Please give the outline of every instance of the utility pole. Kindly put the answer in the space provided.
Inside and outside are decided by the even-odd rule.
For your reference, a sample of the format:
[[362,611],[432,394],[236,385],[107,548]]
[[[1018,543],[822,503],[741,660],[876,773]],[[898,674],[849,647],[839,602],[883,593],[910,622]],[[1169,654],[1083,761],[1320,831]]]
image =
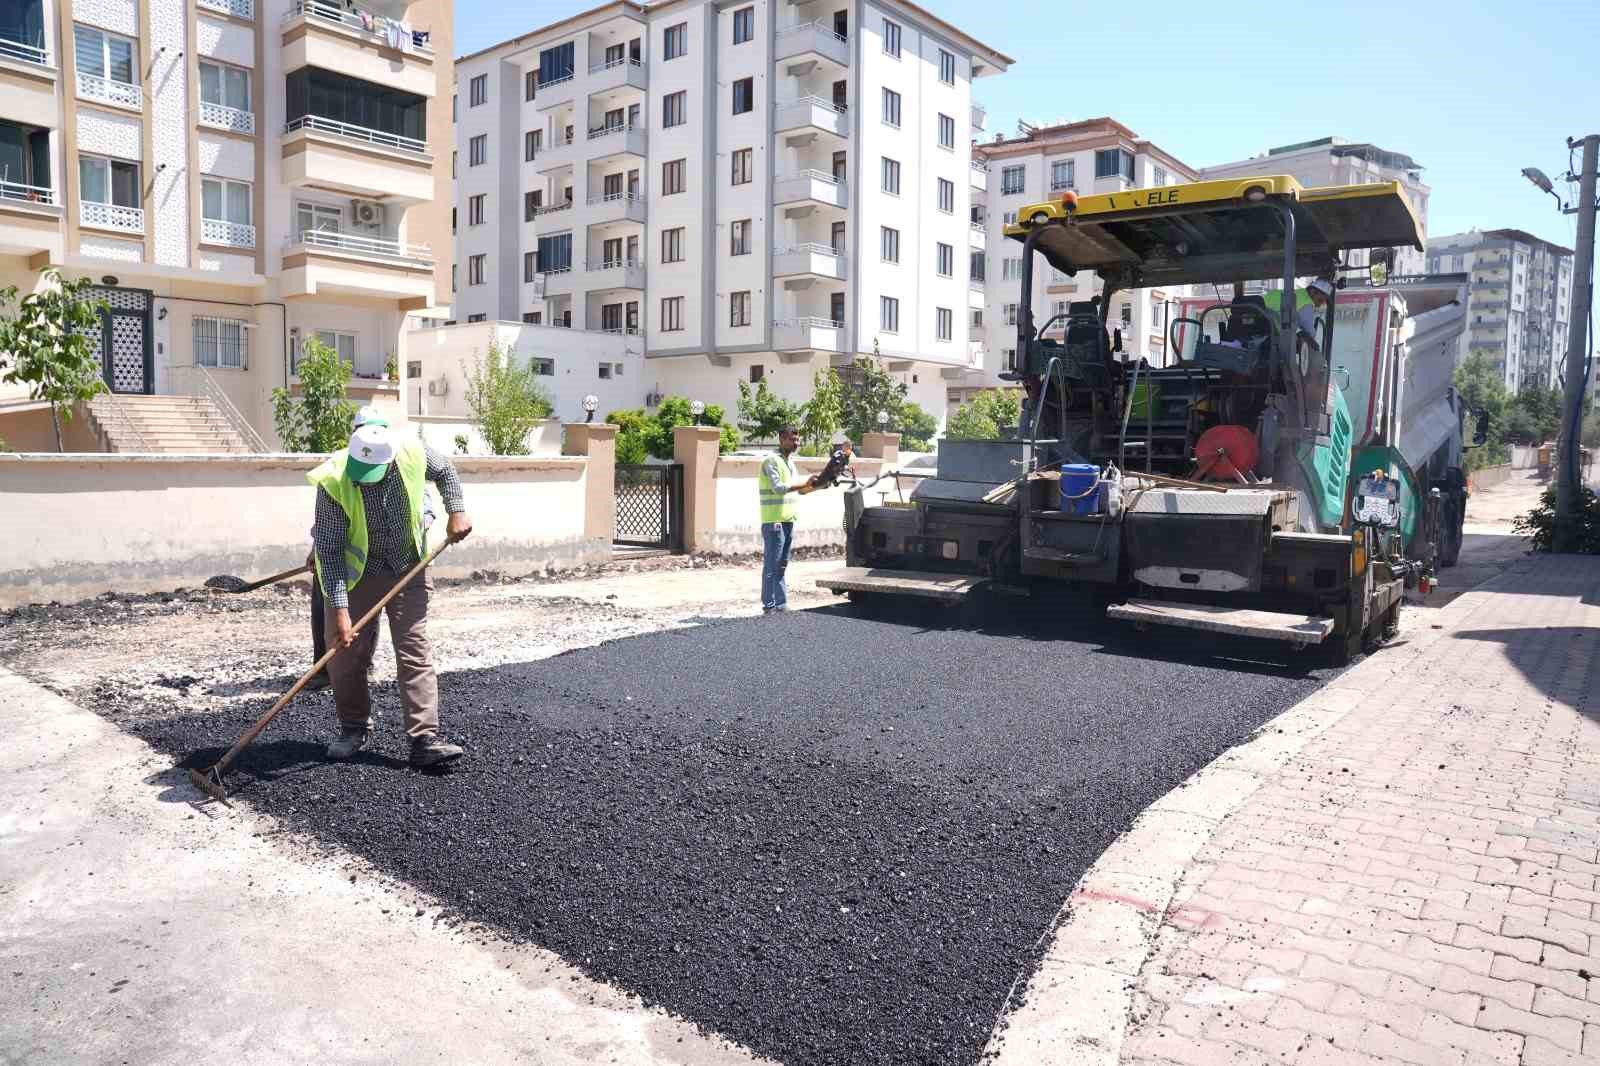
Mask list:
[[1555,551],[1572,551],[1575,542],[1574,515],[1580,482],[1579,463],[1583,412],[1580,403],[1586,370],[1587,330],[1592,302],[1591,284],[1595,245],[1597,168],[1600,164],[1600,134],[1592,134],[1580,139],[1568,139],[1569,150],[1582,145],[1582,167],[1577,208],[1578,224],[1575,252],[1563,408],[1565,422],[1560,441],[1561,461],[1557,483],[1557,500],[1553,544]]

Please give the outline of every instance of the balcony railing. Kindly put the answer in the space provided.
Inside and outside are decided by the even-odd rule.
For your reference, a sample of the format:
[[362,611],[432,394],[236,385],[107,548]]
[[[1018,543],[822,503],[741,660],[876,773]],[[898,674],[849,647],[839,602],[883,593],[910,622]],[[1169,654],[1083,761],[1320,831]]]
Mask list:
[[824,56],[840,65],[849,65],[849,48],[847,38],[836,33],[830,24],[820,21],[814,21],[778,27],[775,32],[775,57],[780,60],[810,52]]
[[202,125],[248,134],[255,133],[255,117],[254,112],[202,100],[199,109],[199,118]]
[[426,154],[427,145],[424,140],[408,137],[312,115],[307,115],[287,121],[283,133],[288,134],[303,130],[315,131],[360,141],[382,147],[418,154]]
[[587,138],[592,141],[616,135],[643,132],[643,127],[624,123],[599,126],[588,130]]
[[642,288],[644,280],[644,266],[641,260],[616,258],[589,262],[585,264],[586,271],[593,274],[597,273],[617,271],[621,272],[621,287],[630,288]]
[[22,61],[45,67],[52,66],[48,52],[41,47],[5,38],[0,38],[0,57]]
[[535,208],[534,213],[535,217],[540,217],[571,209],[573,205],[571,201],[564,201],[559,203]]
[[201,239],[205,243],[244,248],[254,248],[256,244],[256,230],[254,226],[215,219],[203,218]]
[[591,74],[595,74],[625,66],[631,66],[635,68],[642,68],[642,63],[640,59],[626,56],[591,65],[589,69]]
[[140,85],[112,80],[85,73],[79,72],[77,76],[77,94],[80,98],[138,109],[142,109],[142,91]]
[[145,232],[145,214],[142,208],[85,201],[80,201],[80,221],[81,225],[141,234]]
[[420,263],[433,263],[433,258],[429,246],[407,244],[396,239],[368,236],[322,229],[306,229],[297,234],[291,233],[286,242],[286,246],[303,246],[410,260]]
[[254,0],[195,0],[198,7],[237,17],[246,20],[255,20],[255,5]]
[[33,203],[44,205],[53,205],[57,203],[53,189],[6,181],[0,181],[0,199]]
[[835,256],[840,256],[844,255],[844,250],[825,243],[815,242],[807,242],[799,244],[774,249],[774,255],[797,254],[811,254]]
[[403,30],[400,21],[356,7],[349,9],[315,0],[296,0],[284,17],[285,23],[299,16],[342,26],[389,44],[398,50],[432,56],[429,31]]
[[629,204],[638,203],[643,203],[644,198],[640,195],[633,193],[619,192],[621,193],[609,193],[588,197],[586,203],[591,206],[609,203],[625,202]]

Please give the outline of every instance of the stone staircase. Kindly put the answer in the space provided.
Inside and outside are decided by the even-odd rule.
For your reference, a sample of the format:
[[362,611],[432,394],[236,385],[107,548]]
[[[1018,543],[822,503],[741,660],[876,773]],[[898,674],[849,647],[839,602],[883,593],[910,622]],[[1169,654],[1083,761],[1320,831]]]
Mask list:
[[89,402],[90,419],[103,445],[108,452],[249,454],[251,449],[215,403],[207,397],[121,394],[114,397],[102,394]]

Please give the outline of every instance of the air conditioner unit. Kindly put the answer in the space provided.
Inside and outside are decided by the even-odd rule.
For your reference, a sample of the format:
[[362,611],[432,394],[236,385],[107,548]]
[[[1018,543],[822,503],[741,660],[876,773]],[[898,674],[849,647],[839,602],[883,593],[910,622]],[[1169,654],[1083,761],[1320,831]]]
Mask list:
[[353,222],[357,225],[378,227],[384,223],[385,209],[383,204],[368,200],[354,199],[351,205]]
[[438,397],[448,396],[449,392],[449,380],[447,376],[442,375],[434,380],[429,381],[427,387],[428,395]]

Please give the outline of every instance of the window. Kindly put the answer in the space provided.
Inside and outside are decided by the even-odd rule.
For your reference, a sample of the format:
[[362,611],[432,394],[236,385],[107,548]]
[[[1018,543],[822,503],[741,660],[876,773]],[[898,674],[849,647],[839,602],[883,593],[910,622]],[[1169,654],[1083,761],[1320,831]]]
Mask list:
[[748,255],[751,251],[751,234],[752,220],[747,219],[743,220],[735,220],[731,225],[731,247],[730,254],[734,256]]
[[[609,327],[603,324],[607,318],[611,317],[614,312],[620,322],[620,309],[614,305],[608,305],[602,308],[602,330],[609,332],[620,332],[620,325]],[[609,380],[612,376],[612,365],[608,363],[599,363],[597,367],[598,378],[602,380]]]
[[747,77],[734,81],[732,88],[732,113],[736,115],[752,112],[753,108],[753,77]]
[[575,42],[570,42],[545,49],[540,52],[537,82],[540,87],[572,79],[575,71]]
[[884,192],[896,195],[900,194],[900,162],[883,156],[882,161],[882,188]]
[[734,151],[731,156],[731,165],[732,169],[731,182],[734,186],[749,183],[752,179],[752,165],[753,149],[746,148]]
[[664,32],[663,45],[664,60],[671,60],[685,55],[687,50],[687,23],[681,23],[667,27]]
[[732,43],[736,45],[753,40],[753,19],[754,11],[753,7],[746,7],[735,10],[733,14],[733,36]]
[[196,316],[193,320],[193,360],[195,365],[220,368],[244,369],[247,364],[247,330],[245,321]]
[[[1008,226],[1013,224],[1017,221],[1018,211],[1003,211],[1003,224]],[[973,221],[979,221],[975,211]]]
[[134,45],[131,40],[83,25],[74,24],[74,54],[78,73],[90,75],[123,84],[137,84],[134,72]]
[[245,226],[251,225],[251,215],[252,189],[249,183],[210,177],[202,177],[202,218]]
[[349,365],[354,366],[357,346],[357,339],[355,334],[343,331],[321,330],[316,330],[314,334],[316,340],[325,346],[335,351],[341,361]]
[[1015,195],[1022,194],[1025,189],[1025,167],[1020,165],[1002,167],[1001,195]]
[[764,364],[752,364],[749,368],[749,379],[752,384],[763,380],[765,375]]
[[954,85],[956,77],[956,60],[953,54],[941,49],[939,53],[939,80],[946,85]]
[[682,331],[682,315],[683,297],[668,297],[661,300],[661,328],[663,332]]
[[896,127],[901,126],[901,94],[885,87],[882,91],[883,97],[883,110],[882,121],[886,124]]
[[1075,183],[1075,164],[1073,160],[1058,160],[1051,163],[1051,191],[1059,191],[1073,188]]
[[542,203],[542,190],[532,190],[524,193],[524,221],[530,221],[535,218]]
[[954,207],[955,187],[953,182],[947,179],[939,178],[937,182],[937,207],[940,211],[953,214]]
[[484,284],[486,254],[481,254],[469,256],[469,276],[468,285],[479,285]]
[[486,313],[478,313],[476,314],[469,314],[467,317],[467,323],[478,323],[486,321]]
[[469,85],[469,107],[476,107],[484,105],[487,101],[487,74],[481,74],[471,77]]
[[883,49],[884,53],[898,59],[901,55],[901,27],[896,23],[888,19],[883,19]]
[[137,208],[142,206],[138,163],[79,154],[80,198],[87,202]]
[[571,268],[572,233],[566,233],[537,239],[537,270],[542,273],[568,272]]
[[940,147],[953,150],[955,141],[955,122],[953,118],[947,115],[942,114],[938,115],[938,142]]
[[1158,166],[1154,166],[1152,184],[1158,187],[1167,185],[1168,173],[1165,168]]
[[969,278],[974,281],[984,282],[986,275],[986,259],[984,253],[974,251],[970,253],[969,268]]
[[1002,280],[1007,281],[1021,279],[1022,257],[1012,257],[1002,259]]
[[662,163],[662,195],[668,195],[678,194],[684,192],[685,159],[679,159]]
[[243,69],[203,60],[199,62],[200,96],[203,103],[223,106],[245,111],[251,110],[249,72]]
[[1013,326],[1017,325],[1018,310],[1019,305],[1015,303],[1009,303],[1004,305],[1004,321],[1006,326]]
[[669,263],[684,261],[682,247],[684,231],[683,227],[662,230],[662,263]]
[[1104,149],[1095,152],[1095,178],[1099,178],[1120,176],[1131,181],[1133,177],[1134,159],[1132,154],[1121,149]]
[[730,326],[746,326],[750,325],[751,301],[751,291],[732,292],[730,302]]
[[525,101],[532,101],[536,98],[537,75],[537,69],[531,69],[524,73],[524,95]]
[[537,273],[537,259],[536,252],[533,251],[523,252],[523,266],[524,282],[529,283],[533,282]]
[[451,97],[451,120],[453,124],[458,122],[458,107],[459,99],[458,94],[453,93]]
[[542,130],[526,131],[524,141],[525,161],[534,161],[542,146]]
[[936,244],[936,273],[941,276],[948,277],[953,276],[953,245],[940,242]]
[[951,309],[945,308],[936,308],[936,339],[942,341],[950,341],[953,337],[953,313]]
[[417,142],[407,147],[420,150],[427,137],[426,124],[427,101],[424,97],[319,68],[300,67],[284,77],[286,121],[315,116],[394,135]]
[[885,332],[894,333],[898,332],[899,320],[899,299],[887,296],[880,296],[880,329]]
[[663,97],[663,127],[670,128],[684,124],[686,120],[686,90],[680,90]]
[[315,231],[335,233],[341,232],[343,228],[341,208],[306,202],[299,202],[296,206],[297,234]]
[[468,205],[469,209],[469,217],[468,224],[474,226],[483,224],[485,214],[486,194],[478,194],[469,197]]
[[480,134],[469,138],[469,166],[477,166],[485,163],[487,155],[487,134]]
[[[533,357],[530,361],[530,368],[536,376],[553,376],[555,372],[555,361],[549,358]],[[532,324],[539,324],[542,317],[540,312],[524,313],[523,320]]]
[[883,262],[898,263],[900,259],[900,234],[898,229],[887,227],[880,227],[880,256]]
[[1131,326],[1132,310],[1131,304],[1124,303],[1120,305],[1119,312],[1120,321],[1123,326]]
[[973,329],[981,329],[983,325],[983,310],[980,308],[971,308],[971,320],[970,324]]

